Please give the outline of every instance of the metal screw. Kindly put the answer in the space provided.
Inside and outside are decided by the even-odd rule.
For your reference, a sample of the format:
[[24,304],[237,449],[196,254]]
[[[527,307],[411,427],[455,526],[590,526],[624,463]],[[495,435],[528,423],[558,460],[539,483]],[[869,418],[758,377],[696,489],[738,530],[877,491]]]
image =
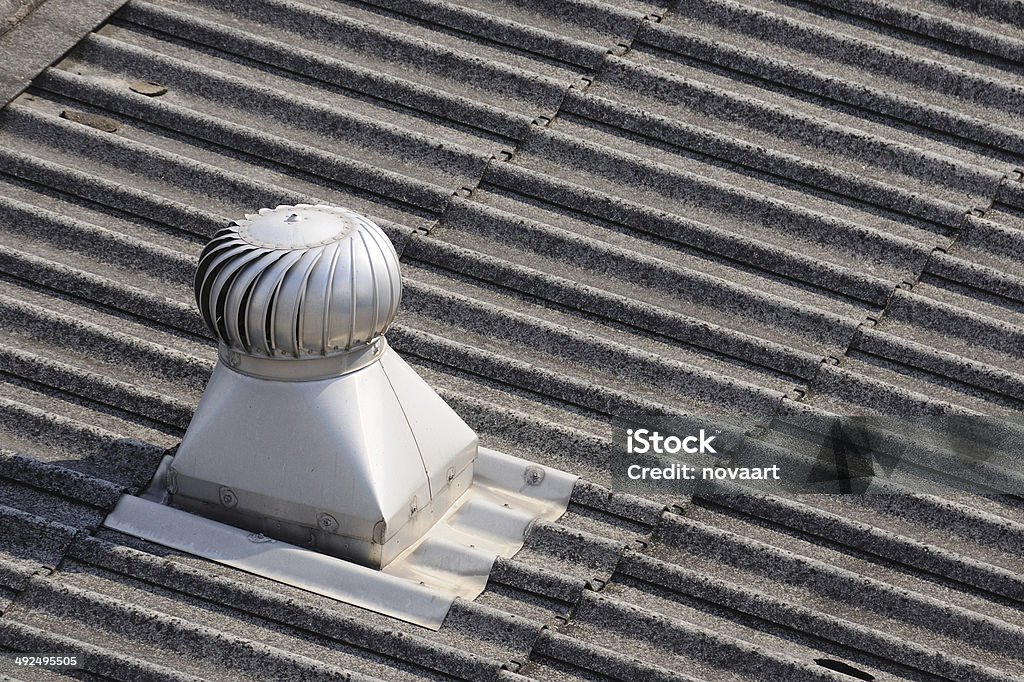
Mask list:
[[416,513],[418,509],[418,497],[414,496],[411,501],[410,506],[410,516]]
[[320,513],[317,517],[317,525],[322,531],[332,533],[336,531],[339,527],[339,523],[332,515],[325,513]]
[[542,483],[545,477],[545,472],[541,467],[535,466],[530,466],[525,469],[524,476],[527,483],[534,486],[539,485]]
[[234,492],[229,488],[225,486],[221,486],[219,489],[219,498],[222,505],[228,508],[233,508],[238,504],[238,499]]
[[455,469],[454,467],[450,467],[447,472],[447,479],[449,483],[452,482],[455,477]]

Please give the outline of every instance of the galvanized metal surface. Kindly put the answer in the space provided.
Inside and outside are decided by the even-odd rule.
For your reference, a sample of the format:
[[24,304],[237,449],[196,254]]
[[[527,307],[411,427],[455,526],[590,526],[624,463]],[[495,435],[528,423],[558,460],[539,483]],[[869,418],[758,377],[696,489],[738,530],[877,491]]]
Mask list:
[[337,377],[303,381],[255,378],[219,364],[215,369],[167,474],[172,504],[281,539],[377,567],[385,566],[435,523],[469,487],[477,454],[477,436],[393,350],[387,348],[371,365]]
[[[365,216],[340,207],[302,204],[264,208],[216,234],[201,255],[195,278],[195,296],[205,321],[224,347],[239,353],[274,358],[300,358],[339,355],[371,344],[385,333],[397,313],[401,295],[401,280],[397,253],[385,234]],[[287,379],[288,369],[302,365],[277,364]]]
[[383,570],[388,574],[453,592],[463,598],[474,599],[485,589],[495,557],[514,557],[537,522],[556,522],[566,510],[577,476],[486,448],[480,448],[471,487],[423,537]]
[[[123,495],[103,523],[105,527],[270,579],[435,630],[440,628],[455,598],[474,599],[483,591],[496,556],[512,557],[521,548],[536,521],[554,522],[565,512],[573,486],[578,477],[488,449],[481,449],[473,483],[440,520],[382,571],[295,546],[171,507],[158,501],[165,496],[158,477],[143,496]],[[157,474],[172,470],[173,460],[164,461]]]
[[338,206],[299,204],[263,209],[218,232],[202,251],[195,277],[195,297],[204,320],[219,342],[219,361],[166,475],[170,504],[288,542],[381,569],[416,543],[470,487],[477,450],[477,435],[390,347],[383,337],[397,312],[402,290],[398,255],[383,231],[365,216]]

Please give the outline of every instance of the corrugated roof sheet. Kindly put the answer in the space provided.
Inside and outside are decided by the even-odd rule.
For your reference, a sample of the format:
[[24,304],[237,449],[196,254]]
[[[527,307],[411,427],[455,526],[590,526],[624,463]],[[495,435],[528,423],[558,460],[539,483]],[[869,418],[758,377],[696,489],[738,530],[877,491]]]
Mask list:
[[[1024,509],[1017,497],[946,500],[914,495],[791,499],[706,493],[687,499],[646,500],[610,492],[611,416],[637,414],[911,411],[1019,414],[1024,400],[1024,125],[1024,13],[1008,0],[916,0],[896,6],[883,0],[683,0],[678,3],[507,0],[170,2],[131,1],[0,112],[0,271],[0,371],[0,649],[80,651],[96,679],[833,680],[1024,680]],[[539,527],[516,558],[498,560],[486,592],[476,602],[457,602],[440,632],[431,632],[98,528],[121,492],[139,490],[187,426],[216,353],[193,303],[189,284],[199,249],[220,225],[255,207],[307,201],[343,204],[366,213],[387,229],[402,256],[407,293],[390,341],[492,446],[583,475],[565,518]]]

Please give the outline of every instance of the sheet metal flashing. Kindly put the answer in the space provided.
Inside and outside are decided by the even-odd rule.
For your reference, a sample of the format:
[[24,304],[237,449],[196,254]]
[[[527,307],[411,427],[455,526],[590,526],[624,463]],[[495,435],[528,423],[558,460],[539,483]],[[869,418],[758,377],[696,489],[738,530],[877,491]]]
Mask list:
[[165,456],[152,483],[142,496],[123,495],[102,525],[133,536],[424,627],[439,630],[455,598],[474,599],[484,590],[495,559],[517,554],[537,520],[556,521],[567,508],[577,476],[490,449],[480,447],[473,484],[451,509],[415,544],[380,571],[283,542],[168,506],[162,480],[173,459]]

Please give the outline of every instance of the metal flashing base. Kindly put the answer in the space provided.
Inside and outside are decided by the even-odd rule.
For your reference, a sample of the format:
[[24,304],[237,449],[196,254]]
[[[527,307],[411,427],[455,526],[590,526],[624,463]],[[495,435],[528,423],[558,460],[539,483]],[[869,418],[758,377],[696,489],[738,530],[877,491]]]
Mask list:
[[166,457],[151,486],[141,497],[124,495],[103,523],[108,528],[299,588],[435,630],[440,628],[455,598],[475,599],[484,589],[496,556],[512,557],[521,547],[536,520],[556,521],[565,512],[577,476],[486,448],[480,448],[472,486],[418,542],[380,571],[267,537],[165,505],[166,493],[159,482],[171,459]]
[[[371,344],[370,361],[357,359],[354,367],[346,367],[333,356],[302,360],[254,357],[221,348],[222,360],[216,364],[165,480],[173,506],[280,540],[378,568],[386,566],[431,528],[471,486],[479,442],[475,433],[381,337]],[[337,376],[316,377],[320,360],[328,360]],[[279,377],[254,375],[255,370]]]

